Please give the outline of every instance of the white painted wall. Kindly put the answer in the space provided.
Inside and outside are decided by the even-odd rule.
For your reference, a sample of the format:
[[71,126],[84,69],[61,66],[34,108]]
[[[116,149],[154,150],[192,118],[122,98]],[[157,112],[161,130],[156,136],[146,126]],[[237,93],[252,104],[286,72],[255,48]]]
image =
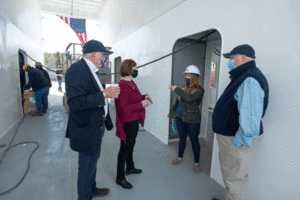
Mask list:
[[[0,6],[0,87],[0,138],[22,117],[20,89],[19,65],[18,54],[19,49],[26,51],[28,55],[38,60],[43,61],[43,55],[41,35],[41,29],[39,5],[38,0],[28,0],[24,1],[20,0],[16,0],[12,1],[1,1]],[[34,63],[28,58],[28,64],[33,65]]]
[[[185,1],[186,0],[142,0],[144,1],[138,0],[123,1],[117,0],[110,0],[106,2],[105,7],[99,13],[99,26],[101,30],[99,33],[99,38],[103,39],[104,37],[108,46],[124,38],[132,33],[136,31],[141,27],[149,23],[157,18],[162,15],[163,15],[173,8]],[[111,31],[105,31],[109,29]]]
[[[139,21],[133,11],[127,13],[133,16],[130,22],[132,26],[138,26],[137,30],[126,37],[116,38],[113,46],[114,56],[122,56],[122,60],[129,58],[136,60],[138,64],[143,64],[171,52],[175,41],[179,38],[214,28],[220,32],[222,37],[222,53],[227,52],[237,45],[247,43],[255,47],[257,58],[257,64],[269,81],[270,89],[270,98],[269,107],[264,119],[265,138],[259,155],[254,166],[250,172],[249,193],[249,199],[270,199],[274,200],[299,199],[300,195],[300,158],[298,154],[300,150],[299,140],[300,108],[297,103],[300,98],[299,80],[300,76],[299,68],[300,62],[300,39],[299,35],[300,29],[300,3],[296,0],[283,1],[259,0],[248,1],[244,0],[228,0],[224,1],[214,0],[207,1],[201,0],[187,0],[144,26],[139,26]],[[168,140],[168,121],[167,116],[169,109],[169,91],[166,86],[171,82],[171,57],[165,59],[141,69],[136,82],[142,93],[149,93],[153,98],[154,104],[147,108],[145,128],[166,144]],[[211,175],[218,183],[223,184],[217,154],[219,148],[215,140]],[[229,82],[227,64],[228,60],[222,58],[221,63],[219,88],[220,96]],[[116,29],[108,27],[102,30],[107,35],[101,38],[105,45],[105,41],[111,41],[110,36],[117,37]],[[116,22],[120,24],[125,24],[126,20]]]

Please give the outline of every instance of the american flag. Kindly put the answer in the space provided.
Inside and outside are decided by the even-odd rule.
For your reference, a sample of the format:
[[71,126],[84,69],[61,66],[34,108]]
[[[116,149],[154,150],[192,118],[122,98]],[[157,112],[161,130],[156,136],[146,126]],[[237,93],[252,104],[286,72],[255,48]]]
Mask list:
[[59,17],[68,25],[74,30],[82,45],[84,45],[87,41],[86,24],[86,20],[84,19],[72,18],[56,15]]

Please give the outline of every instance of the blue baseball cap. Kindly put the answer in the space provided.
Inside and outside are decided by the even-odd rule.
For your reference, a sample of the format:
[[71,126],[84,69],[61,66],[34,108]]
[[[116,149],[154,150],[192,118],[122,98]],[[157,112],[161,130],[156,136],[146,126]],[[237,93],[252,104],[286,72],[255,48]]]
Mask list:
[[106,49],[102,43],[96,40],[89,40],[83,47],[82,52],[83,50],[83,54],[85,54],[95,52],[101,52],[105,54],[112,54],[113,52]]
[[229,58],[234,55],[238,54],[247,56],[248,57],[255,58],[255,52],[253,48],[250,45],[246,44],[242,44],[244,45],[240,45],[236,47],[229,53],[226,53],[222,55],[226,58]]

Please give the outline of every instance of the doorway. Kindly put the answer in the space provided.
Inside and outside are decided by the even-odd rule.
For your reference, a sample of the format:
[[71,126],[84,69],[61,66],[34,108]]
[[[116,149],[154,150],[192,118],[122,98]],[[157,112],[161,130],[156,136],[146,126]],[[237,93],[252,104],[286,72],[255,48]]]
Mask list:
[[[205,62],[206,46],[206,42],[197,42],[182,50],[173,55],[172,60],[172,72],[171,85],[175,85],[181,88],[185,83],[185,76],[184,72],[188,65],[194,65],[198,67],[201,75],[199,77],[202,86],[203,86],[204,80]],[[173,52],[195,41],[197,39],[187,38],[181,38],[176,41],[173,48]],[[173,131],[171,119],[170,118],[169,127],[169,139],[171,139],[178,138],[178,134]],[[172,106],[176,102],[177,96],[172,91],[171,94],[171,100],[170,109]]]
[[[179,87],[183,86],[185,81],[184,72],[187,66],[192,65],[196,65],[200,71],[200,75],[199,79],[205,91],[203,98],[203,102],[199,107],[201,114],[201,124],[199,140],[201,148],[200,163],[202,170],[206,172],[209,176],[211,168],[212,150],[214,137],[214,133],[212,130],[212,113],[217,100],[218,87],[221,49],[221,35],[216,29],[211,29],[203,32],[178,39],[175,43],[173,48],[173,52],[193,42],[195,43],[180,51],[174,54],[172,58],[172,70],[171,85],[175,85]],[[178,134],[173,131],[171,118],[169,121],[169,140],[173,141],[179,137]],[[170,92],[170,109],[174,104],[178,96],[172,92]],[[187,149],[188,147],[190,142],[187,142]]]
[[24,103],[23,96],[24,90],[23,92],[23,87],[26,83],[25,72],[23,69],[23,65],[27,62],[25,62],[25,58],[26,58],[23,53],[22,50],[19,50],[18,54],[19,60],[19,68],[20,84],[20,90],[21,94],[20,92],[22,103],[22,113],[24,110]]
[[[121,63],[122,63],[122,60],[120,56],[118,58],[117,56],[114,60],[114,72],[117,73],[119,71]],[[119,74],[115,74],[114,77],[114,83],[118,83],[119,79],[120,81],[121,76]]]

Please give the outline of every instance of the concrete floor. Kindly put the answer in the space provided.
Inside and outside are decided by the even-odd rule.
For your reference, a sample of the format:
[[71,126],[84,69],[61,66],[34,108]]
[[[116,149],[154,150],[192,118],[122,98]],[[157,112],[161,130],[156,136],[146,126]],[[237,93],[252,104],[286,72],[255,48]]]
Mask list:
[[[223,199],[225,189],[209,177],[210,163],[198,174],[193,174],[193,157],[191,147],[188,141],[183,163],[177,166],[173,166],[169,163],[177,156],[178,146],[178,142],[174,141],[167,145],[164,144],[147,131],[140,131],[138,136],[134,154],[134,158],[136,167],[143,169],[143,174],[127,176],[127,180],[134,186],[131,190],[126,190],[115,184],[117,157],[120,141],[115,135],[115,129],[105,132],[103,140],[101,154],[98,164],[97,181],[97,187],[108,187],[111,191],[109,195],[100,199],[109,199],[116,200],[120,199],[129,200],[138,200],[142,199],[153,200],[162,199],[166,200],[170,199],[187,200],[193,199],[204,200],[209,200],[215,197]],[[49,109],[47,114],[41,117],[33,117],[26,115],[22,123],[12,144],[27,141],[35,141],[39,142],[40,146],[37,151],[33,154],[30,165],[30,170],[22,183],[13,191],[0,197],[0,200],[77,200],[76,188],[78,161],[78,154],[70,149],[69,144],[69,140],[64,137],[68,116],[65,109],[62,104],[62,93],[57,92],[57,83],[53,81],[53,86],[50,91],[49,100]],[[6,156],[0,167],[0,193],[12,188],[21,179],[27,168],[27,162],[31,152],[35,149],[36,144],[26,144],[14,148],[9,151]],[[17,127],[15,127],[8,133],[0,139],[0,144],[9,144]],[[114,122],[115,116],[115,110],[111,109],[111,115]],[[201,151],[201,159],[205,155],[207,150]],[[0,156],[4,151],[7,147],[0,148]],[[201,144],[202,149],[208,149],[203,147],[203,140]],[[202,162],[201,165],[206,166]]]

